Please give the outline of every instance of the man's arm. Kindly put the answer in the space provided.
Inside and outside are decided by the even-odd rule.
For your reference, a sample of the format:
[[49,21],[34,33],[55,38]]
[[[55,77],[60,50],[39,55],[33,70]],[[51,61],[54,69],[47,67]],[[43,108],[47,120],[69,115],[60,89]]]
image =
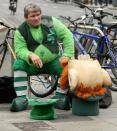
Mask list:
[[17,58],[19,58],[25,61],[30,64],[32,63],[36,65],[36,66],[41,68],[43,66],[42,63],[41,59],[38,57],[40,56],[38,56],[32,52],[28,50],[26,41],[25,40],[18,30],[15,32],[14,41],[14,47]]
[[53,24],[56,31],[56,32],[58,39],[60,39],[62,41],[64,50],[63,56],[65,57],[72,58],[74,57],[74,42],[73,35],[69,29],[62,23],[57,19],[53,17]]
[[17,29],[14,36],[14,47],[17,59],[18,58],[23,59],[23,60],[28,62],[29,64],[29,54],[32,53],[28,50],[26,42],[23,37]]

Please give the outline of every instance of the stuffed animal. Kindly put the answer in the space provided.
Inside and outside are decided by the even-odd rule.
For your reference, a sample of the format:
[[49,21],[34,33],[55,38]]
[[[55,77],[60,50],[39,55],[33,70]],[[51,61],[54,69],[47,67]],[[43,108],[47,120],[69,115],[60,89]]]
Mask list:
[[86,99],[91,96],[103,96],[106,91],[105,86],[111,86],[112,84],[110,77],[107,71],[101,68],[101,67],[98,61],[96,60],[91,59],[89,55],[80,55],[78,58],[78,59],[69,60],[68,64],[64,64],[64,69],[60,78],[60,84],[62,89],[66,89],[66,87],[69,87],[71,91],[75,92],[75,95],[84,99]]

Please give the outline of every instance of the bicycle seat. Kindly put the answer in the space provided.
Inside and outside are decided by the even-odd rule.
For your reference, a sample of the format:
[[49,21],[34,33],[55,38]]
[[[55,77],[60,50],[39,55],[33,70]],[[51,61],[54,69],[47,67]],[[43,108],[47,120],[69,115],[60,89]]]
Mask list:
[[102,25],[109,26],[114,26],[112,25],[117,24],[117,21],[112,21],[114,22],[111,21],[109,22],[102,22]]

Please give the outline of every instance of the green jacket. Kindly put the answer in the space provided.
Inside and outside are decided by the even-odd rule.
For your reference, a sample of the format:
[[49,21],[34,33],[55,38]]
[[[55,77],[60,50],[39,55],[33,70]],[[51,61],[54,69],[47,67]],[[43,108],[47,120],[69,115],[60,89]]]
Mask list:
[[[56,32],[57,38],[59,40],[63,43],[64,51],[63,56],[66,56],[72,58],[70,57],[74,57],[74,42],[72,33],[67,29],[65,25],[64,25],[57,19],[53,17],[52,18],[53,22],[53,26]],[[29,24],[29,28],[32,35],[35,41],[36,41],[40,43],[42,43],[35,49],[34,53],[35,53],[40,56],[41,60],[42,58],[43,63],[47,63],[51,61],[56,58],[59,54],[53,53],[47,48],[46,48],[42,42],[44,37],[43,36],[42,30],[40,26],[37,28],[35,28],[30,25]],[[17,58],[23,59],[25,61],[29,63],[29,61],[28,57],[30,53],[32,53],[32,51],[31,51],[27,48],[27,44],[24,38],[20,33],[18,30],[16,30],[14,38],[14,45],[15,51]],[[42,51],[43,53],[45,55],[42,55]]]

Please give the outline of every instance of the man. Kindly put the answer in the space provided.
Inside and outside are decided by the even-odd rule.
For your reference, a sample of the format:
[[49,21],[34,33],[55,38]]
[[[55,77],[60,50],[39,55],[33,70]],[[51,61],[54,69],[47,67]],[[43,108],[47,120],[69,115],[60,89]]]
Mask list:
[[[27,89],[27,74],[34,75],[36,75],[42,73],[51,73],[56,74],[60,76],[62,71],[61,61],[66,60],[68,61],[70,58],[74,57],[74,42],[72,33],[66,27],[66,26],[62,24],[59,20],[53,17],[47,16],[42,16],[42,12],[39,6],[31,3],[31,4],[26,5],[24,8],[24,16],[25,20],[17,29],[15,33],[14,40],[14,45],[15,51],[17,58],[13,66],[14,72],[14,87],[16,91],[17,96],[13,101],[11,105],[11,111],[21,111],[26,109],[28,105],[28,102],[26,97]],[[59,109],[68,110],[69,108],[69,103],[67,97],[67,90],[61,90],[59,86],[54,97],[55,98],[60,98],[60,99],[55,106],[55,107]],[[64,52],[62,56],[60,56],[59,49],[57,42],[58,40],[62,42],[63,44]]]

